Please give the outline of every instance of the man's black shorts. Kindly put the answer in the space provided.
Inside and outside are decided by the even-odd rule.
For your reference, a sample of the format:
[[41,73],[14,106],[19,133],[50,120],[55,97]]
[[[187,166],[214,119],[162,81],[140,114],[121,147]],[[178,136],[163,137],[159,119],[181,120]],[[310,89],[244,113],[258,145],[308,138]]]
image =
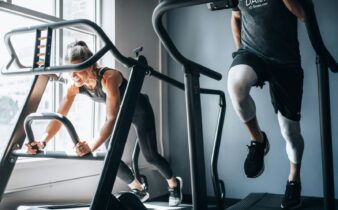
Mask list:
[[255,85],[262,87],[267,80],[270,84],[270,88],[271,100],[273,105],[276,113],[279,111],[281,114],[289,119],[296,121],[300,120],[301,105],[303,89],[303,84],[304,74],[300,64],[284,64],[276,63],[260,57],[249,51],[244,49],[241,49],[234,53],[234,59],[231,67],[238,65],[244,64],[248,65],[253,68],[256,73],[258,77],[258,81]]

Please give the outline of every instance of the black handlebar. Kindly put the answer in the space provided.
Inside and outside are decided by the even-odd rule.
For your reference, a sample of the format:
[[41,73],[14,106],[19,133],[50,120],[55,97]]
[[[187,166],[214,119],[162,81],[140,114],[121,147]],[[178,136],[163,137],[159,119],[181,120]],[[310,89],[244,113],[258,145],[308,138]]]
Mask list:
[[299,0],[299,2],[303,10],[304,14],[304,19],[308,34],[312,45],[317,54],[317,55],[326,57],[328,60],[328,65],[332,72],[338,72],[338,65],[334,58],[333,57],[327,49],[323,41],[319,28],[317,20],[314,9],[314,6],[312,0]]
[[222,76],[221,74],[201,65],[194,62],[188,59],[181,54],[178,50],[169,36],[162,23],[162,18],[165,12],[175,8],[190,6],[200,4],[211,2],[211,0],[207,1],[182,0],[184,1],[162,1],[155,9],[153,13],[152,20],[154,29],[160,39],[162,43],[169,53],[174,60],[186,67],[195,72],[200,73],[216,80],[221,80]]
[[[5,44],[10,54],[11,58],[10,62],[6,65],[5,70],[3,68],[0,73],[7,74],[45,74],[58,73],[68,71],[80,70],[88,67],[92,65],[98,61],[104,54],[110,51],[113,55],[120,63],[129,68],[136,65],[141,65],[135,59],[123,56],[118,50],[101,28],[95,23],[89,20],[85,19],[76,19],[78,20],[61,21],[59,22],[40,25],[35,26],[16,29],[9,32],[5,35]],[[79,26],[83,25],[87,27],[97,34],[104,42],[104,47],[101,49],[87,60],[81,63],[73,65],[69,65],[45,67],[38,67],[34,68],[25,66],[21,64],[11,42],[11,36],[24,33],[33,32],[37,30],[54,29],[58,29],[68,27],[72,27]],[[21,69],[27,68],[21,71],[8,71],[13,62]]]
[[75,145],[79,142],[79,138],[76,132],[74,127],[67,117],[64,116],[60,114],[51,112],[48,112],[44,113],[32,113],[28,115],[25,119],[24,124],[24,129],[27,137],[30,143],[31,143],[35,140],[34,137],[31,126],[33,120],[57,120],[61,122],[65,126],[67,130],[70,135],[71,139]]

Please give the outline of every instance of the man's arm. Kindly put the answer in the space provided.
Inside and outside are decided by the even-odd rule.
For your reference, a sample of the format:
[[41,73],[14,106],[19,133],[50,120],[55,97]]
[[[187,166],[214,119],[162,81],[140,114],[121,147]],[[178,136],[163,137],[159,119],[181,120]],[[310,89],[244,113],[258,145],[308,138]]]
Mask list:
[[235,44],[237,49],[239,49],[241,44],[241,12],[239,11],[232,11],[231,24],[232,32]]
[[298,4],[298,0],[283,0],[283,1],[285,5],[291,13],[293,13],[296,17],[302,21],[304,20],[304,15],[301,7],[299,3]]
[[102,145],[111,134],[114,126],[119,109],[120,103],[120,94],[119,87],[122,81],[122,77],[118,71],[112,70],[110,70],[105,72],[103,76],[102,83],[103,90],[105,91],[106,95],[106,120],[100,131],[99,135],[96,137],[91,149],[91,151],[94,151]]

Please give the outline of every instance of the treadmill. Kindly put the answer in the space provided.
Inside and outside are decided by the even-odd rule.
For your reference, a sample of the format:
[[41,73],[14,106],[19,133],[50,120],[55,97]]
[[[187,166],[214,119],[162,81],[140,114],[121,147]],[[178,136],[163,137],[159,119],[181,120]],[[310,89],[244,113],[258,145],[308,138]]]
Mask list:
[[[326,48],[321,37],[313,6],[312,0],[298,0],[304,10],[306,27],[312,44],[317,54],[317,66],[319,87],[321,136],[323,172],[324,194],[324,199],[309,197],[303,197],[303,204],[301,209],[308,210],[321,210],[319,209],[331,210],[335,210],[335,203],[338,204],[335,200],[334,193],[332,142],[331,128],[330,109],[329,81],[328,76],[328,67],[334,73],[338,72],[338,67],[337,63]],[[208,3],[208,7],[211,11],[231,8],[237,6],[238,2],[237,0],[212,1],[208,0],[162,0],[159,5],[155,10],[153,14],[153,25],[157,34],[160,38],[163,44],[173,59],[184,66],[183,71],[185,72],[189,71],[188,65],[190,61],[183,57],[177,49],[162,24],[161,19],[166,12],[178,8]],[[203,141],[199,138],[197,143],[191,142],[190,149],[191,171],[193,202],[193,209],[198,210],[203,210],[207,209],[206,198],[205,176],[203,172],[204,165],[194,163],[200,163],[204,161],[200,157],[200,153],[193,152],[203,150]],[[229,210],[275,210],[280,209],[280,204],[282,199],[281,195],[270,194],[266,193],[252,193],[245,198],[234,205],[226,209]],[[190,132],[194,134],[199,133],[191,129]],[[195,83],[191,85],[199,85]]]
[[[79,19],[35,26],[17,29],[6,34],[5,39],[6,46],[11,55],[11,59],[7,66],[0,71],[5,75],[35,75],[31,88],[0,163],[0,200],[1,200],[7,184],[18,157],[30,157],[39,158],[44,157],[83,160],[104,160],[104,165],[95,195],[90,206],[83,204],[52,206],[31,207],[27,206],[22,206],[18,209],[89,209],[95,210],[116,209],[123,210],[127,209],[136,210],[142,210],[147,208],[133,195],[129,193],[121,194],[116,196],[111,194],[115,181],[118,168],[126,142],[128,134],[127,130],[130,128],[136,101],[140,93],[145,75],[151,75],[185,91],[191,93],[191,87],[179,82],[156,71],[148,65],[146,58],[142,55],[137,57],[136,59],[123,56],[98,25],[86,19]],[[78,142],[78,137],[72,125],[66,117],[53,113],[35,113],[40,102],[45,89],[49,80],[61,80],[55,74],[80,70],[94,64],[109,50],[116,59],[127,67],[131,69],[129,80],[111,137],[109,146],[106,154],[93,153],[80,158],[75,155],[68,154],[64,152],[44,151],[40,152],[36,155],[29,155],[21,150],[26,135],[31,142],[34,138],[30,125],[33,120],[47,120],[56,119],[63,123],[66,127],[74,144]],[[79,64],[72,65],[54,66],[50,66],[51,46],[53,30],[68,27],[78,27],[83,26],[90,28],[103,40],[104,44],[102,48],[87,60]],[[21,64],[11,42],[11,36],[31,32],[36,32],[34,60],[32,67],[27,67]],[[220,99],[220,113],[219,117],[213,156],[213,181],[218,187],[223,183],[218,179],[217,168],[217,161],[225,112],[225,96],[223,91],[198,88],[198,95],[201,93],[218,95]],[[196,79],[200,73],[215,79],[220,80],[222,75],[205,67],[192,63],[199,68],[194,71],[195,76],[189,73],[187,74]],[[188,108],[191,114],[196,106],[200,108],[200,103],[190,102]],[[191,205],[182,205],[179,207],[163,207],[166,209],[191,209]],[[151,209],[164,209],[155,203],[145,204]],[[40,46],[47,46],[44,54],[39,53]],[[217,192],[221,195],[225,195],[220,186]],[[11,64],[16,64],[17,68],[13,69]],[[41,34],[48,34],[43,38]],[[220,201],[225,200],[220,197]]]

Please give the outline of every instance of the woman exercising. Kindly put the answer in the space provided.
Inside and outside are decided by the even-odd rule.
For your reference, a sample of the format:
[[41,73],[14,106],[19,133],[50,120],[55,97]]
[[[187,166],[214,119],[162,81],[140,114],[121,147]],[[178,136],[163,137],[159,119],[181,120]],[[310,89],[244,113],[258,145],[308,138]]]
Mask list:
[[[57,112],[65,116],[67,116],[77,94],[84,94],[90,97],[94,101],[106,104],[106,120],[94,142],[90,147],[86,141],[81,141],[74,147],[78,156],[83,156],[98,149],[103,143],[107,144],[116,120],[121,100],[127,85],[127,81],[119,71],[105,67],[99,67],[97,63],[80,71],[69,73],[73,83],[68,87],[67,93]],[[181,177],[174,177],[170,165],[157,151],[157,145],[154,114],[147,95],[140,94],[136,107],[132,122],[135,127],[141,150],[146,160],[157,168],[163,177],[165,177],[168,183],[170,196],[169,197],[169,206],[176,206],[180,204],[182,199],[182,193],[181,191],[183,183]],[[141,183],[136,179],[128,166],[121,160],[118,172],[118,176],[129,186],[132,192],[140,198],[143,202],[149,198],[149,194]],[[93,55],[84,41],[76,41],[68,45],[65,58],[65,62],[69,64],[78,64],[88,59]],[[29,144],[26,144],[28,153],[32,154],[36,154],[37,150],[32,147],[36,145],[42,150],[46,145],[60,129],[61,123],[55,120],[50,122],[46,130],[40,141],[35,141]]]

